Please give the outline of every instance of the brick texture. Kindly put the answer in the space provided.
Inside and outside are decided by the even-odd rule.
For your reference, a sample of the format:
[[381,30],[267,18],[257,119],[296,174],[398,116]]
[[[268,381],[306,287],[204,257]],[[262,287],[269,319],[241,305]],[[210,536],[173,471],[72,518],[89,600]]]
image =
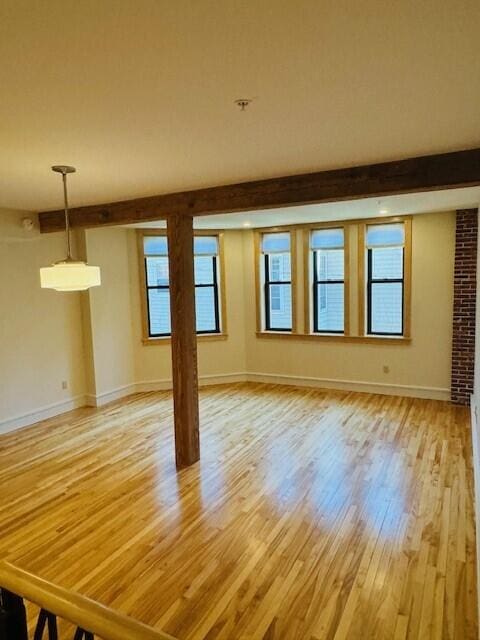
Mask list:
[[456,211],[456,232],[454,278],[453,340],[452,345],[451,399],[455,404],[469,405],[474,385],[475,330],[477,245],[478,221],[478,209],[467,209]]

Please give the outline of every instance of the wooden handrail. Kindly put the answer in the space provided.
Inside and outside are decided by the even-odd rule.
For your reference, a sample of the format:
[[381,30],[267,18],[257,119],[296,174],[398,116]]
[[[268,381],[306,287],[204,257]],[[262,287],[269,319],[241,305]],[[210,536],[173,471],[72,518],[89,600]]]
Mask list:
[[54,584],[17,567],[3,560],[0,564],[0,587],[5,589],[37,605],[43,609],[84,629],[105,640],[175,640],[173,637],[117,612],[84,596]]

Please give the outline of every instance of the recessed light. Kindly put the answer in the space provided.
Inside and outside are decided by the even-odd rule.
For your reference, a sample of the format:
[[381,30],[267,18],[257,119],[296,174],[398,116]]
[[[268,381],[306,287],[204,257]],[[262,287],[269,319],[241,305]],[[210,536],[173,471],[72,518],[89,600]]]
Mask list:
[[387,215],[389,212],[389,210],[385,208],[381,208],[383,209],[380,209],[379,213],[381,214],[379,215]]
[[243,227],[247,228],[251,227],[251,222],[247,221],[246,221],[244,222],[243,223]]

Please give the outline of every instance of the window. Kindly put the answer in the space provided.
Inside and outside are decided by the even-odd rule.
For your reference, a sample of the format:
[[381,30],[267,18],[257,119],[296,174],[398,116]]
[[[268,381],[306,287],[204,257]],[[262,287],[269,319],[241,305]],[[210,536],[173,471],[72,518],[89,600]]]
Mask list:
[[[407,344],[411,337],[412,216],[396,216],[358,220],[347,220],[300,225],[302,242],[298,242],[297,228],[292,226],[255,231],[255,262],[257,329],[258,338],[271,340],[298,339],[299,334],[310,341],[391,344]],[[303,288],[300,305],[295,291],[299,283]],[[296,264],[302,264],[302,272],[298,274]]]
[[[143,240],[143,253],[145,277],[146,299],[146,334],[149,339],[171,336],[169,273],[167,236],[163,235],[144,235]],[[219,300],[219,237],[215,235],[197,235],[194,239],[194,261],[196,320],[197,334],[217,334],[221,332],[221,316]]]
[[260,269],[263,276],[263,328],[268,331],[292,331],[293,324],[292,303],[292,279],[291,256],[291,236],[290,232],[280,233],[266,233],[262,235],[261,244]]
[[[270,302],[272,311],[279,312],[283,312],[285,308],[285,300],[279,287],[273,286],[270,290]],[[280,281],[282,278],[282,273],[283,265],[281,256],[273,255],[271,258],[270,279],[274,282]]]
[[344,232],[343,228],[315,230],[311,233],[310,242],[312,257],[313,276],[312,280],[313,288],[313,331],[317,333],[344,333],[344,321],[345,277]]
[[405,224],[397,223],[367,225],[366,234],[367,282],[367,335],[385,335],[400,336],[404,335],[404,270]]

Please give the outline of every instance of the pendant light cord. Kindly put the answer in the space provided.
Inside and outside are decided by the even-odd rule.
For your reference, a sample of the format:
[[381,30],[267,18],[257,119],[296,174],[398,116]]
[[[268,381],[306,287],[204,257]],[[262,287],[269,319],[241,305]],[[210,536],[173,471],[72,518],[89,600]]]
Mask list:
[[65,221],[67,244],[67,260],[72,262],[71,243],[70,234],[69,211],[67,189],[67,175],[64,171],[62,174],[64,194],[65,212]]

